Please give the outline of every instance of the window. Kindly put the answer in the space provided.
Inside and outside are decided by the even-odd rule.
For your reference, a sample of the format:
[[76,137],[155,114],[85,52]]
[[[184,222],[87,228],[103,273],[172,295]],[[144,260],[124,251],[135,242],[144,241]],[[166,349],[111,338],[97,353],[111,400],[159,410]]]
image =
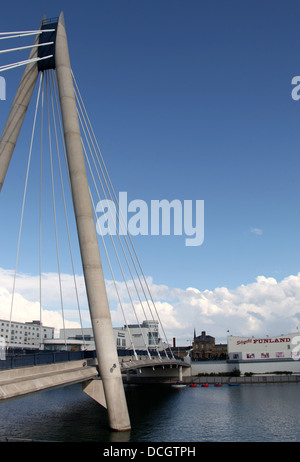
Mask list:
[[149,345],[154,345],[158,344],[158,333],[156,332],[148,332],[148,339]]

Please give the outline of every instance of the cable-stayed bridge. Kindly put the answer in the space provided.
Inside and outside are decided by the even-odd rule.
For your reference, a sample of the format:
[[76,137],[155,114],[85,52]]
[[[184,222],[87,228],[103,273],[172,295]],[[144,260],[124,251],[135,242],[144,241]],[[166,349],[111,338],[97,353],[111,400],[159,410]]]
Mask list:
[[[43,351],[30,354],[10,357],[0,362],[0,400],[10,399],[27,395],[34,392],[81,383],[83,391],[107,409],[106,400],[99,371],[97,358],[94,351]],[[123,375],[123,380],[125,384],[154,382],[161,383],[173,383],[182,380],[183,368],[189,367],[181,360],[164,357],[154,357],[150,359],[145,352],[139,359],[124,357],[120,362],[120,368]],[[114,364],[112,369],[118,366]]]
[[[172,368],[177,377],[181,378],[182,368],[189,366],[174,358],[152,294],[124,219],[119,213],[113,214],[107,222],[107,236],[97,232],[96,226],[98,207],[103,201],[113,201],[117,206],[114,211],[119,210],[118,199],[102,155],[89,117],[71,67],[63,12],[60,17],[48,20],[44,17],[38,30],[7,32],[0,32],[0,40],[5,41],[35,37],[34,43],[6,48],[0,51],[0,57],[30,49],[29,58],[0,66],[1,73],[25,66],[18,89],[0,140],[0,191],[5,189],[5,179],[19,136],[24,119],[31,101],[35,96],[32,126],[30,135],[22,150],[27,152],[27,161],[17,243],[10,312],[10,326],[13,320],[20,255],[26,211],[36,205],[38,210],[36,231],[31,223],[33,235],[37,241],[40,325],[42,326],[44,302],[43,287],[44,249],[56,259],[57,284],[63,327],[65,327],[65,308],[62,269],[64,259],[68,256],[72,274],[79,321],[83,326],[74,255],[78,249],[84,280],[87,303],[95,340],[96,356],[93,360],[84,358],[12,369],[0,372],[0,398],[4,399],[55,386],[60,386],[77,382],[83,382],[87,392],[107,408],[111,428],[120,431],[130,429],[130,423],[123,383],[122,372],[150,370],[159,370],[162,375]],[[164,338],[162,350],[154,341],[150,350],[146,345],[145,355],[141,359],[136,350],[134,339],[130,338],[133,357],[130,362],[119,361],[113,331],[111,314],[102,265],[102,255],[106,260],[116,293],[117,304],[126,327],[134,320],[139,325],[143,319],[158,320]],[[33,201],[29,199],[31,169],[40,175],[33,174],[37,190]],[[49,220],[49,205],[45,207],[45,196],[50,198],[53,220],[51,226]],[[121,277],[126,299],[125,303],[119,289],[117,277]],[[53,251],[49,250],[49,236],[52,227],[54,237]],[[6,343],[9,348],[14,333],[10,327]],[[62,245],[60,222],[63,222],[65,240]],[[76,228],[76,233],[72,233],[72,225]],[[114,231],[108,229],[111,223]],[[151,335],[155,340],[155,331]]]

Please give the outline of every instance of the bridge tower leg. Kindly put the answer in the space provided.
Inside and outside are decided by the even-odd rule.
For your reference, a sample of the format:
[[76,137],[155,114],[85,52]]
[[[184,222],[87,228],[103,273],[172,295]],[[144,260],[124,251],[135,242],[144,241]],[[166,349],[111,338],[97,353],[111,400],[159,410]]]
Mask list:
[[[0,141],[0,191],[1,191],[5,178],[13,153],[22,125],[25,115],[27,111],[38,76],[38,67],[36,62],[34,62],[26,65],[15,97],[4,129]],[[37,58],[37,48],[33,48],[28,59]],[[37,44],[39,40],[39,36],[37,36],[34,43]]]
[[58,21],[55,49],[55,63],[62,117],[74,208],[81,254],[84,275],[98,362],[105,396],[109,419],[111,428],[118,431],[130,430],[130,423],[124,389],[114,336],[101,262],[93,212],[88,183],[79,125],[67,41],[63,12]]

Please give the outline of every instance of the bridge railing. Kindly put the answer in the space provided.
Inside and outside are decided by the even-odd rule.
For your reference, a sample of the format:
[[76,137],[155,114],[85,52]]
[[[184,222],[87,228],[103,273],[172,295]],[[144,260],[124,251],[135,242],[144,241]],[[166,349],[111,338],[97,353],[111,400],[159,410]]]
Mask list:
[[[141,350],[125,349],[118,349],[118,355],[119,357],[130,356],[134,357],[136,355],[139,357],[148,357],[148,352],[145,350]],[[169,358],[171,354],[164,351],[160,351],[159,353],[155,350],[150,350],[150,356],[153,358],[158,358],[159,356],[162,358]],[[174,359],[183,361],[183,358],[182,358],[178,356],[174,355]]]
[[[96,354],[94,350],[90,351],[36,351],[31,353],[21,354],[7,354],[5,358],[0,360],[0,371],[3,370],[12,369],[22,367],[29,367],[39,365],[50,364],[68,361],[72,361],[84,359],[95,358]],[[132,356],[136,353],[139,358],[148,357],[146,350],[136,350],[135,352],[132,350],[118,350],[118,356],[121,358],[127,356]],[[151,351],[151,356],[153,359],[158,356],[157,351]],[[167,358],[165,353],[161,352],[161,358]],[[175,359],[183,359],[175,356]]]
[[40,351],[32,353],[12,355],[7,355],[5,359],[0,360],[0,370],[12,369],[22,367],[28,367],[38,365],[50,364],[68,361],[72,361],[91,358],[95,357],[95,351]]

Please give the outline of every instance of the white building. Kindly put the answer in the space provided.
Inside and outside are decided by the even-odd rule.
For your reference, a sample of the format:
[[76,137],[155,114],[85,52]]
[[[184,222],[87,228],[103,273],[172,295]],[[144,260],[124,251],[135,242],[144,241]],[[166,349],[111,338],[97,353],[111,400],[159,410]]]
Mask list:
[[293,333],[291,334],[286,334],[274,337],[257,338],[253,337],[242,337],[228,336],[228,355],[230,360],[262,360],[299,359],[299,349],[298,344],[300,346],[300,333]]
[[4,320],[0,319],[0,337],[2,341],[7,345],[14,348],[40,348],[44,341],[50,339],[54,339],[54,327],[47,327],[43,325],[40,321],[35,321],[22,323],[20,322],[9,322],[8,320]]
[[[146,320],[140,324],[133,324],[121,327],[114,327],[113,330],[117,349],[132,350],[163,350],[164,346],[159,335],[158,321],[150,321]],[[69,349],[80,349],[95,350],[95,344],[92,328],[68,328],[66,329],[61,329],[59,339],[55,339],[45,342],[45,348],[50,349],[58,349],[67,347]]]
[[259,338],[251,337],[242,337],[228,336],[228,353],[229,363],[236,368],[240,370],[241,376],[248,373],[257,374],[270,374],[278,372],[290,372],[296,374],[300,373],[300,333],[293,333],[270,337]]
[[193,375],[201,374],[222,373],[227,374],[237,370],[239,371],[241,376],[249,374],[256,376],[275,375],[279,373],[300,375],[300,333],[292,333],[271,337],[249,337],[227,336],[227,345],[228,359],[225,361],[197,361],[191,363]]

